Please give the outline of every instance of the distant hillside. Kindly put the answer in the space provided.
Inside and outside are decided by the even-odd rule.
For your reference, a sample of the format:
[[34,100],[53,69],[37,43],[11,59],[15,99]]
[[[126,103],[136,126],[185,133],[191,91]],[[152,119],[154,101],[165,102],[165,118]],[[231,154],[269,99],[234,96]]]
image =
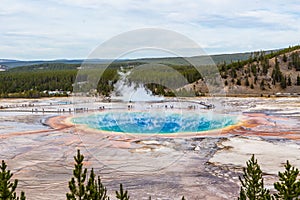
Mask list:
[[[44,60],[28,61],[23,61],[3,59],[0,59],[0,63],[9,67],[10,68],[29,66],[33,65],[52,64],[70,64],[68,65],[74,64],[79,65],[85,62],[93,64],[103,64],[111,62],[111,60],[105,59],[95,59],[85,60],[81,59],[69,60],[64,59],[58,60],[42,61]],[[240,61],[247,60],[252,53],[236,53],[234,54],[226,54],[206,56],[199,56],[191,57],[188,59],[195,60],[203,65],[207,64],[211,64],[211,58],[216,64],[225,62],[228,63],[234,62],[240,60]],[[175,57],[167,57],[165,58],[148,58],[132,59],[128,59],[116,60],[113,62],[117,63],[140,62],[145,63],[175,65],[189,65],[185,58]]]
[[23,72],[38,71],[55,70],[64,70],[77,69],[82,64],[74,64],[56,63],[39,63],[41,64],[36,64],[27,66],[23,66],[11,68],[10,67],[9,72]]
[[[300,94],[300,46],[294,46],[296,47],[291,47],[267,54],[264,52],[257,52],[250,55],[249,59],[242,61],[234,62],[230,64],[219,64],[218,66],[225,85],[225,89],[229,95],[275,95],[279,95],[279,93]],[[208,92],[204,82],[201,79],[191,84],[184,86],[185,90],[194,90],[198,93],[204,93]]]
[[[9,67],[10,68],[21,67],[34,65],[49,64],[59,64],[57,63],[64,64],[77,64],[81,65],[84,60],[80,59],[70,60],[63,59],[59,60],[54,60],[46,61],[40,60],[26,61],[12,60],[2,59],[1,58],[0,63]],[[110,61],[106,59],[100,60],[102,59],[96,59],[94,60],[92,59],[87,62],[92,63],[106,63]]]
[[240,61],[247,60],[251,54],[252,53],[236,53],[234,54],[224,54],[216,55],[204,56],[184,57],[183,58],[179,57],[174,57],[154,58],[144,58],[131,60],[131,61],[135,61],[147,63],[156,64],[175,65],[190,65],[190,64],[186,59],[199,63],[202,65],[208,65],[212,64],[212,60],[215,64],[227,62],[225,63],[229,63],[234,62],[240,60]]
[[[274,51],[265,51],[249,53],[225,54],[221,55],[189,57],[189,60],[196,61],[202,65],[204,70],[210,70],[211,58],[216,63],[223,81],[225,89],[228,95],[238,96],[243,95],[247,96],[274,95],[277,93],[300,93],[300,46],[296,46]],[[114,84],[119,78],[118,70],[122,67],[135,68],[128,78],[130,82],[134,82],[143,84],[155,94],[169,96],[200,96],[205,95],[209,92],[201,74],[183,58],[173,57],[167,58],[151,58],[120,60],[114,61],[103,73],[93,94],[97,94],[109,96],[114,89]],[[87,60],[90,67],[77,77],[78,70],[81,65],[82,60],[29,61],[25,61],[26,66],[12,67],[25,62],[11,60],[0,63],[13,63],[8,71],[0,72],[0,97],[41,97],[50,95],[49,91],[62,91],[64,95],[72,92],[76,76],[81,83],[80,87],[83,87],[82,83],[86,82],[88,75],[92,75],[95,80],[99,74],[99,67],[105,67],[111,60],[96,60]],[[148,63],[153,66],[149,68],[138,68],[137,66]],[[186,80],[182,82],[178,80],[178,74]],[[169,67],[161,69],[164,65]]]
[[3,64],[3,63],[16,62],[18,60],[6,59],[0,59],[0,63]]

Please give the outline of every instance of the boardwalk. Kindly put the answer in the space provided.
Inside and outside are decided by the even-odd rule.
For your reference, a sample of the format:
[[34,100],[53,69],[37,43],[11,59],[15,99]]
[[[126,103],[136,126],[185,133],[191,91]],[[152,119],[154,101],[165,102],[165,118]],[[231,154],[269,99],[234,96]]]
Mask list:
[[176,100],[178,101],[171,100],[167,100],[162,102],[179,102],[192,103],[201,105],[208,109],[212,109],[216,107],[212,104],[209,104],[205,102],[202,101],[198,102],[200,101],[188,100]]

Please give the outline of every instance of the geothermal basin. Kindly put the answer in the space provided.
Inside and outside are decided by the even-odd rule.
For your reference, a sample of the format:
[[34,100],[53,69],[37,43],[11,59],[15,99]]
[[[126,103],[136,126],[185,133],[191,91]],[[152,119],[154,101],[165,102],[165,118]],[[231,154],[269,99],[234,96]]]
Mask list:
[[[2,99],[0,103],[4,106],[0,113],[0,155],[7,163],[15,178],[19,179],[18,187],[26,192],[27,199],[52,199],[63,200],[68,189],[68,182],[72,176],[72,172],[74,165],[73,157],[79,148],[85,156],[85,167],[89,169],[94,168],[95,173],[100,175],[111,197],[121,182],[129,192],[132,199],[147,199],[151,195],[153,199],[179,199],[183,195],[188,199],[236,199],[240,187],[238,177],[241,173],[246,161],[254,153],[258,159],[265,176],[265,183],[270,189],[278,171],[283,169],[283,165],[287,160],[300,169],[300,98],[222,98],[218,100],[225,108],[215,116],[215,111],[197,107],[191,107],[189,103],[169,103],[165,108],[166,102],[140,105],[132,104],[133,108],[128,108],[128,104],[115,102],[111,103],[106,103],[93,99],[85,100],[74,106],[72,98],[50,98],[48,99]],[[199,127],[212,127],[204,122],[210,119],[219,119],[214,130],[200,129]],[[143,128],[147,128],[146,124],[152,120],[151,127],[156,131],[145,134]],[[193,126],[181,127],[191,119],[197,119]],[[194,98],[193,101],[209,101],[209,98]],[[89,109],[74,112],[76,107]],[[106,123],[100,124],[106,118],[110,123],[109,127]],[[125,126],[132,119],[131,127]],[[172,125],[170,129],[165,129],[167,124]],[[201,126],[202,121],[207,126]],[[126,116],[123,121],[119,118]]]

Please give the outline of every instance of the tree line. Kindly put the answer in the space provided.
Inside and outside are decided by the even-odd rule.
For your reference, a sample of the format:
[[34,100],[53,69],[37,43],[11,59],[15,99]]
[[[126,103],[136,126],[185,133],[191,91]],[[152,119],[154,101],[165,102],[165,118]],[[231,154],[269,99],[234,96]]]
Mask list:
[[[92,76],[94,80],[99,80],[96,87],[97,93],[108,97],[114,89],[114,83],[119,80],[118,71],[121,67],[137,67],[146,63],[133,61],[131,62],[112,62],[105,70],[106,64],[89,64],[91,68],[90,72],[78,74],[81,64],[47,63],[39,64],[28,66],[12,68],[9,71],[0,73],[0,97],[25,97],[34,98],[38,97],[51,96],[51,94],[43,91],[66,91],[73,92],[75,80],[84,83],[88,76]],[[295,77],[287,76],[281,71],[280,66],[282,62],[287,64],[290,69],[294,69],[300,72],[300,57],[298,52],[289,53],[300,48],[300,46],[295,46],[273,52],[257,52],[251,53],[249,59],[242,61],[238,61],[227,64],[226,62],[220,63],[217,66],[225,85],[244,85],[252,89],[259,88],[262,90],[278,85],[283,89],[289,86],[296,85],[300,86],[300,76]],[[144,84],[153,94],[168,96],[173,96],[177,93],[175,89],[183,87],[183,83],[187,84],[196,82],[204,79],[194,66],[188,65],[169,65],[161,70],[160,64],[152,64],[157,66],[154,68],[139,70],[134,70],[129,79],[133,82]],[[271,81],[264,80],[268,72],[272,70]],[[273,67],[269,64],[269,59],[275,57],[276,62]],[[93,71],[95,68],[105,69],[100,78],[97,70]],[[89,82],[79,86],[81,87],[90,88]],[[212,66],[203,66],[202,69],[208,71]],[[195,96],[203,94],[195,91]],[[59,95],[67,96],[67,93],[60,93]],[[190,93],[187,91],[181,91],[181,93]],[[179,80],[183,78],[185,82]]]
[[[223,63],[218,64],[221,76],[224,80],[224,85],[243,85],[252,89],[256,87],[262,90],[271,89],[271,85],[279,85],[283,89],[293,85],[300,86],[300,80],[299,73],[296,78],[292,78],[290,74],[287,75],[282,72],[280,65],[287,65],[289,70],[300,71],[300,57],[299,52],[291,52],[300,49],[300,45],[296,45],[298,46],[291,47],[274,52],[255,52],[250,55],[249,59],[242,61],[233,62],[229,64]],[[275,65],[272,66],[269,62],[270,58],[275,58]],[[268,80],[267,76],[271,69],[271,80]],[[291,71],[293,75],[295,73]]]
[[[63,64],[47,63],[43,64],[14,68],[6,72],[0,73],[0,97],[8,98],[11,97],[17,97],[34,98],[52,96],[47,92],[52,91],[66,91],[73,92],[75,82],[84,83],[79,86],[82,87],[86,87],[88,91],[91,86],[87,79],[92,80],[96,80],[98,81],[96,89],[98,94],[109,96],[114,89],[114,85],[119,78],[118,71],[121,67],[128,67],[134,65],[135,67],[143,63],[112,63],[107,68],[103,68],[104,64],[96,65],[91,64],[91,67],[80,71],[79,74],[78,64]],[[190,66],[174,66],[170,66],[170,70],[174,70],[179,73],[175,75],[169,71],[154,71],[148,70],[141,72],[137,71],[134,76],[130,76],[130,80],[139,83],[147,83],[146,87],[156,94],[163,95],[167,95],[165,85],[179,86],[176,75],[180,74],[189,83],[193,82],[202,78],[199,72],[194,68]],[[66,96],[66,92],[59,95]]]
[[41,71],[28,71],[18,72],[20,71],[4,72],[0,73],[0,93],[1,97],[12,97],[16,96],[23,97],[35,97],[29,95],[33,94],[43,95],[43,91],[53,91],[57,90],[66,91],[72,91],[72,85],[74,82],[76,76],[77,70],[43,70]]

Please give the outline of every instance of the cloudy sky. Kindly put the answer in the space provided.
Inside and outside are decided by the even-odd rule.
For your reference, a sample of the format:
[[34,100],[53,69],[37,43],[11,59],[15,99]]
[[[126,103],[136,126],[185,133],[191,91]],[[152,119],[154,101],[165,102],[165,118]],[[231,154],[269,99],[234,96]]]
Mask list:
[[300,44],[300,2],[296,0],[288,0],[284,1],[274,0],[265,1],[223,0],[147,0],[143,1],[139,0],[42,0],[0,0],[1,4],[0,11],[0,58],[21,59],[25,60],[36,59],[85,58],[100,44],[121,33],[142,28],[162,28],[175,31],[184,35],[195,41],[209,54],[228,53],[280,48]]

